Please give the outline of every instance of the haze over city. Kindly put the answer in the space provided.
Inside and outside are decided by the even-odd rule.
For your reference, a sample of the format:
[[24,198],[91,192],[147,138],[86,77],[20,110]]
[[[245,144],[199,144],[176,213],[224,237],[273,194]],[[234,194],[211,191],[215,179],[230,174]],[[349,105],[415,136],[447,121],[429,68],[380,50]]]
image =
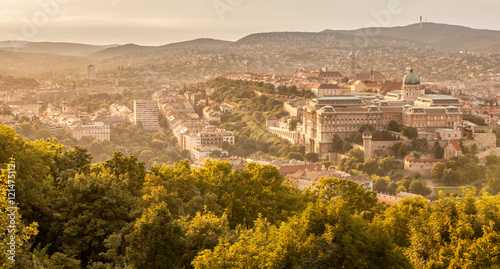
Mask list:
[[196,0],[2,0],[0,8],[0,268],[170,269],[267,268],[354,268],[358,269],[415,268],[500,268],[500,25],[498,0],[422,0],[326,1]]
[[43,0],[34,2],[29,0],[9,0],[3,1],[0,13],[0,40],[19,39],[33,41],[72,42],[94,44],[117,44],[134,43],[144,45],[158,45],[204,37],[234,41],[246,35],[259,32],[292,31],[302,31],[317,32],[326,29],[344,30],[378,26],[387,27],[400,26],[417,23],[421,15],[424,21],[464,25],[475,28],[500,30],[497,12],[500,8],[500,2],[493,0],[472,1],[468,0],[417,1],[407,0],[345,1],[334,1],[322,0],[308,1],[220,0],[186,0],[182,1],[158,0],[135,1],[129,0],[88,0],[59,0],[55,1]]

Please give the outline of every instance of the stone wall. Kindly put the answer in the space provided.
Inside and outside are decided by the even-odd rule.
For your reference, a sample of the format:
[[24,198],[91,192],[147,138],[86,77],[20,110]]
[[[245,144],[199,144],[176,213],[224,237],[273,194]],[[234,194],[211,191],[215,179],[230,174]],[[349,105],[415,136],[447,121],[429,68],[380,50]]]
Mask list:
[[470,149],[471,148],[473,144],[477,144],[479,152],[490,151],[491,151],[493,155],[496,151],[496,135],[492,133],[475,133],[474,132],[473,137],[472,141],[467,139],[463,140],[463,145],[468,148]]
[[444,162],[447,160],[433,159],[418,159],[410,157],[405,157],[404,168],[404,170],[405,174],[409,175],[413,175],[417,173],[418,173],[422,176],[426,177],[431,175],[431,173],[430,173],[432,169],[434,164],[440,162]]

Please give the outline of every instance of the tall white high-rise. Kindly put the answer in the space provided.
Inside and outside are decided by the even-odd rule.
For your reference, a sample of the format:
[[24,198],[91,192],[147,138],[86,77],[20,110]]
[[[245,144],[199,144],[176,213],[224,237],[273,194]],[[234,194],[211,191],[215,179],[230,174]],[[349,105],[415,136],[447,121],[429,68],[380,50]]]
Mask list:
[[158,111],[158,102],[155,100],[134,100],[134,124],[141,122],[145,130],[159,130]]

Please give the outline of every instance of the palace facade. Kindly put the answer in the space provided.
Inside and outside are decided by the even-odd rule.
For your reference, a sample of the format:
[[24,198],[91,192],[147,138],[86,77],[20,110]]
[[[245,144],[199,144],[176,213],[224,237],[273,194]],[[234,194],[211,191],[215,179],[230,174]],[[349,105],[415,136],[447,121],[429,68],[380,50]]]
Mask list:
[[320,159],[325,159],[331,145],[332,138],[336,134],[343,138],[347,137],[352,133],[358,131],[361,126],[367,124],[372,126],[378,131],[388,130],[388,126],[391,121],[395,121],[399,126],[404,127],[408,126],[413,127],[422,132],[432,132],[438,129],[457,129],[462,127],[462,113],[459,108],[459,99],[454,97],[441,95],[425,95],[419,77],[411,70],[404,76],[402,89],[389,92],[386,98],[378,94],[376,99],[369,100],[359,96],[332,96],[315,98],[303,107],[302,120],[303,127],[300,139],[306,146],[306,151],[317,153]]

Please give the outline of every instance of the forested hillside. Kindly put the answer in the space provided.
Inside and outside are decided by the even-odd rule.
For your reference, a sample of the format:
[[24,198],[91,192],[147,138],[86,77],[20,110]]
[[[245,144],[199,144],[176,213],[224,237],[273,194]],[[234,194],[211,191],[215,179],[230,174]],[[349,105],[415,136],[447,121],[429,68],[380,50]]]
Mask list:
[[[171,166],[153,166],[150,171],[134,155],[126,156],[117,151],[109,160],[91,165],[92,157],[84,147],[65,148],[55,140],[26,141],[12,129],[0,124],[1,207],[0,222],[1,246],[0,262],[2,269],[12,265],[9,259],[15,259],[15,268],[500,268],[500,195],[492,196],[485,193],[477,197],[473,190],[465,190],[464,199],[442,197],[431,206],[424,198],[406,198],[397,207],[377,203],[376,195],[351,181],[332,178],[322,179],[316,190],[303,192],[288,185],[275,167],[249,164],[246,170],[232,171],[228,162],[207,162],[203,168],[191,169],[188,161],[181,161]],[[12,206],[17,206],[15,230],[9,229]],[[8,252],[15,245],[15,258]]]

